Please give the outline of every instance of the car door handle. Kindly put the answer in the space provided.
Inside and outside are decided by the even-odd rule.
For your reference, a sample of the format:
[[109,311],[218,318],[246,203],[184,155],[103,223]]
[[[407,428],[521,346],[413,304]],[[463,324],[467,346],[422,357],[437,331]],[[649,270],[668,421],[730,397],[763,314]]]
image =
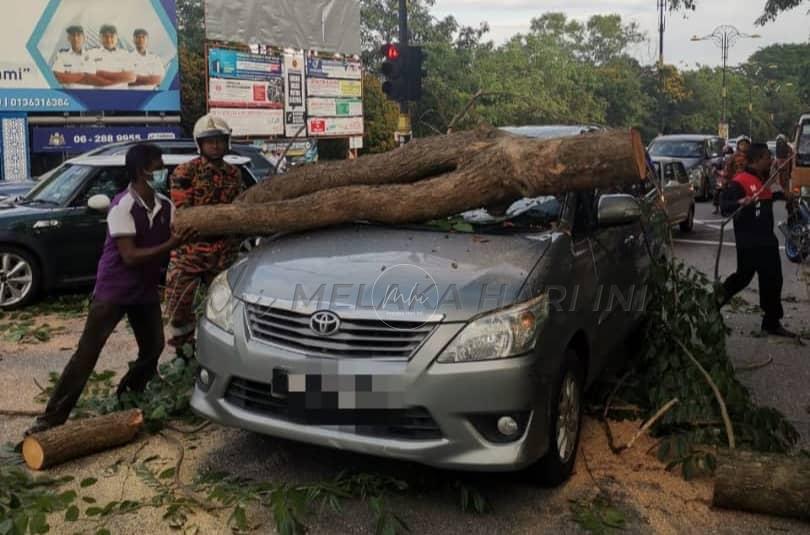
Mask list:
[[625,238],[624,243],[625,245],[629,245],[633,244],[636,240],[636,236],[631,234]]

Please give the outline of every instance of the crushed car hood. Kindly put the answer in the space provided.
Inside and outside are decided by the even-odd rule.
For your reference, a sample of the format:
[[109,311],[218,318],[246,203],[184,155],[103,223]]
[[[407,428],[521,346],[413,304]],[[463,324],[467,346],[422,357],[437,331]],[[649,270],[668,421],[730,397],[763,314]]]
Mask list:
[[515,303],[529,274],[551,244],[551,233],[501,235],[458,233],[369,225],[351,225],[283,237],[270,242],[253,251],[245,261],[232,268],[229,278],[236,297],[244,301],[306,313],[328,310],[351,317],[428,321],[464,321],[483,312]]

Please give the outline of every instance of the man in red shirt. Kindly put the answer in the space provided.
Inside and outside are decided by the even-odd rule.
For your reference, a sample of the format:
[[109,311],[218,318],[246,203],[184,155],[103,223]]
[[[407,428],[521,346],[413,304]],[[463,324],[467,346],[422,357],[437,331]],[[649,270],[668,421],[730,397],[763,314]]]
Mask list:
[[732,215],[738,208],[743,207],[734,218],[734,227],[738,265],[737,272],[728,277],[723,284],[721,303],[726,304],[736,294],[750,284],[754,274],[758,275],[760,303],[764,315],[762,323],[762,332],[776,336],[795,337],[795,334],[785,329],[780,322],[783,316],[783,310],[781,302],[782,278],[779,243],[774,233],[773,198],[770,188],[763,188],[771,170],[772,160],[771,153],[765,143],[755,143],[747,150],[747,168],[732,179],[722,197],[721,204],[723,215]]

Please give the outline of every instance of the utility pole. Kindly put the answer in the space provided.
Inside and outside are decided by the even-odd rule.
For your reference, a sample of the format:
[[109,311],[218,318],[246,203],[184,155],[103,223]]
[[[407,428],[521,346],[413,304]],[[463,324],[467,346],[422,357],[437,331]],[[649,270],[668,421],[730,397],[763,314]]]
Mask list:
[[659,16],[659,56],[658,63],[659,85],[659,96],[658,101],[659,111],[659,133],[663,134],[664,130],[664,118],[665,114],[664,105],[665,101],[664,96],[664,34],[666,26],[666,18],[667,0],[657,0]]
[[[399,7],[398,11],[399,19],[399,43],[406,65],[408,60],[407,56],[409,48],[409,38],[407,8],[406,0],[399,0]],[[412,130],[409,112],[409,102],[405,98],[400,104],[400,112],[398,124],[398,132],[400,145],[405,144],[412,136]]]
[[710,40],[721,49],[722,55],[722,103],[721,122],[718,130],[721,137],[728,138],[727,103],[727,94],[726,75],[729,53],[729,49],[735,45],[740,38],[749,38],[753,39],[761,37],[759,34],[745,34],[735,27],[730,25],[721,25],[714,29],[712,33],[701,37],[693,36],[690,41],[699,41]]

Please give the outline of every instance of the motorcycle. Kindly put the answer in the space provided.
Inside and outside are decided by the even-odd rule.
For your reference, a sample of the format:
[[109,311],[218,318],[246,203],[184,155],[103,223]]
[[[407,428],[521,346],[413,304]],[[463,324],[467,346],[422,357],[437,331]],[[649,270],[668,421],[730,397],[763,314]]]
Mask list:
[[810,186],[801,186],[798,197],[794,198],[788,211],[788,221],[779,223],[778,227],[785,237],[785,252],[788,260],[794,263],[801,263],[810,258]]

